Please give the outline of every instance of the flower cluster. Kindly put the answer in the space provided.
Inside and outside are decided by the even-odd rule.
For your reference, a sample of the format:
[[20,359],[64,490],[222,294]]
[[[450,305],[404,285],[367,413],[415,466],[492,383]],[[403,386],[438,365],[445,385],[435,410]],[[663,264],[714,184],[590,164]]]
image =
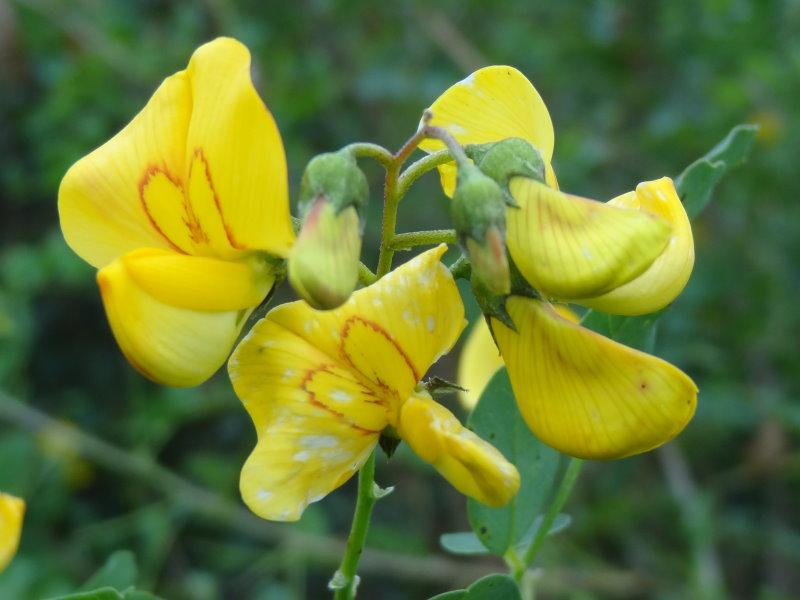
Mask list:
[[[77,162],[65,175],[59,193],[60,223],[69,246],[98,270],[97,279],[112,332],[129,362],[150,380],[189,387],[207,380],[225,361],[252,311],[266,300],[286,272],[302,300],[278,306],[252,327],[229,357],[228,370],[235,391],[253,420],[259,440],[241,472],[241,492],[250,509],[266,519],[295,520],[311,504],[343,484],[363,465],[381,439],[402,440],[460,491],[492,507],[508,503],[520,485],[519,472],[498,450],[466,428],[433,397],[422,380],[429,367],[453,347],[465,325],[464,307],[452,274],[440,260],[447,246],[436,246],[356,291],[367,184],[352,155],[345,151],[315,157],[306,170],[300,194],[301,230],[296,240],[289,212],[286,162],[278,128],[251,83],[247,48],[232,39],[218,39],[197,49],[186,69],[166,79],[137,117],[110,141]],[[488,67],[450,88],[432,105],[430,125],[444,129],[466,148],[468,157],[440,167],[443,188],[453,199],[454,223],[473,268],[473,286],[483,297],[488,323],[476,328],[460,369],[475,394],[493,371],[505,362],[524,420],[540,439],[569,455],[611,459],[651,449],[676,435],[693,415],[697,389],[675,366],[586,330],[556,301],[629,316],[659,310],[674,299],[688,280],[693,261],[692,231],[670,179],[648,182],[605,204],[561,193],[551,164],[554,142],[552,123],[541,97],[523,75],[509,67]],[[428,152],[442,148],[441,141],[426,138],[419,146]]]
[[[463,145],[492,144],[511,137],[529,142],[545,165],[542,181],[515,172],[501,181],[510,197],[505,210],[508,254],[534,293],[512,294],[503,299],[503,313],[487,315],[492,337],[481,324],[474,330],[461,368],[462,382],[476,394],[504,360],[519,407],[529,427],[543,441],[568,455],[589,458],[617,458],[646,451],[667,442],[685,427],[695,411],[697,388],[688,376],[667,362],[615,342],[580,326],[550,301],[573,303],[618,315],[637,315],[658,311],[672,302],[687,284],[694,262],[694,247],[689,220],[670,178],[641,183],[632,191],[602,203],[559,192],[551,161],[554,145],[553,125],[542,99],[525,76],[512,67],[496,66],[479,70],[447,90],[430,108],[434,123],[444,127]],[[459,194],[453,180],[453,165],[439,167],[445,193]],[[441,142],[432,139],[421,144],[428,152],[442,148]]]

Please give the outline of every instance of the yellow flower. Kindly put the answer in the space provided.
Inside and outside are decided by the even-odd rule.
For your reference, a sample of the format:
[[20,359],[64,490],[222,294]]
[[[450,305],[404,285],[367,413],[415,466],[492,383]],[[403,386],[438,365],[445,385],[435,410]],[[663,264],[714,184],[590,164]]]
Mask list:
[[297,520],[305,508],[343,484],[364,464],[385,429],[404,439],[419,456],[433,465],[456,489],[494,507],[506,503],[519,489],[519,473],[497,450],[462,426],[448,410],[436,403],[418,383],[431,364],[452,347],[464,326],[464,308],[451,274],[439,260],[446,248],[442,245],[409,261],[371,286],[355,292],[343,306],[330,311],[317,311],[300,301],[276,307],[255,326],[230,357],[229,371],[234,388],[255,423],[258,441],[241,473],[241,491],[245,502],[257,515],[274,520]]
[[268,256],[286,257],[293,240],[288,200],[285,154],[276,124],[251,84],[249,51],[234,39],[220,38],[197,48],[186,69],[166,78],[141,112],[116,136],[74,164],[66,174],[59,189],[59,213],[65,240],[78,255],[98,269],[97,279],[111,328],[122,350],[133,366],[152,380],[176,386],[197,385],[212,375],[224,362],[249,313],[262,302],[273,286],[275,275]]
[[598,459],[619,458],[650,450],[670,440],[685,427],[693,415],[696,407],[697,387],[687,375],[666,361],[622,345],[559,316],[548,303],[532,299],[512,296],[505,305],[518,331],[513,331],[494,318],[491,326],[508,369],[513,391],[522,414],[531,430],[544,442],[560,451],[573,456]]
[[[552,123],[540,97],[522,74],[506,66],[484,68],[447,90],[432,106],[433,122],[449,130],[461,144],[491,142],[510,137],[525,138],[539,151],[547,167],[545,184],[526,177],[512,177],[508,190],[518,206],[506,208],[507,248],[517,268],[543,298],[509,297],[506,306],[516,332],[493,318],[491,325],[524,419],[539,438],[563,452],[586,458],[615,458],[646,451],[672,438],[687,424],[695,410],[697,387],[684,373],[660,359],[622,346],[556,314],[548,300],[578,303],[614,314],[637,315],[662,309],[682,291],[692,270],[694,253],[689,221],[670,178],[640,184],[636,190],[604,204],[559,192],[549,168],[553,147]],[[460,370],[460,381],[482,390],[489,366],[498,364],[484,333],[483,340],[467,346]],[[447,172],[442,173],[443,185],[448,192]],[[478,355],[486,362],[475,370]],[[431,144],[425,150],[439,149]]]
[[22,499],[4,493],[0,493],[0,573],[6,568],[16,554],[20,539],[22,527],[22,523],[25,510],[25,503]]

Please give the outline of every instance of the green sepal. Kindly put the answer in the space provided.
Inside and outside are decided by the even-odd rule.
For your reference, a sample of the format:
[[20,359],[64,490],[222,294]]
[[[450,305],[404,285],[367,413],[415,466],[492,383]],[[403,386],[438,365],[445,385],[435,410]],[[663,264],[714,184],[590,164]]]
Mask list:
[[493,225],[505,232],[505,201],[499,185],[474,165],[461,165],[458,170],[456,189],[452,200],[451,207],[453,222],[463,246],[467,236],[483,244],[487,229]]
[[379,437],[379,445],[388,459],[391,458],[402,440],[399,437],[395,429],[388,425],[381,433]]
[[325,153],[315,156],[306,167],[301,182],[298,208],[303,219],[320,196],[324,196],[337,214],[351,206],[355,207],[363,227],[365,210],[368,200],[369,191],[366,177],[359,167],[353,154],[345,149],[337,152]]
[[474,270],[470,282],[474,296],[482,312],[487,319],[487,323],[491,324],[491,317],[495,318],[512,330],[516,332],[516,327],[506,308],[507,295],[499,295],[495,294],[486,288],[474,275]]
[[465,151],[482,172],[497,182],[501,189],[505,203],[509,206],[518,208],[518,204],[512,196],[509,189],[509,183],[512,177],[521,176],[545,183],[545,165],[540,153],[536,148],[524,139],[515,137],[489,144],[467,146]]

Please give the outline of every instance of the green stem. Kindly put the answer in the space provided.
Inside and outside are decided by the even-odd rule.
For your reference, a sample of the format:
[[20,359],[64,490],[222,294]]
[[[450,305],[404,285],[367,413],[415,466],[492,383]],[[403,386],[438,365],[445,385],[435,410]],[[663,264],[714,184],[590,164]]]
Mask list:
[[441,165],[452,161],[453,160],[449,150],[442,150],[426,156],[412,163],[399,177],[397,193],[401,200],[406,194],[411,186],[424,174]]
[[442,229],[438,230],[432,230],[403,233],[394,235],[390,243],[391,250],[400,250],[407,249],[422,245],[433,245],[441,243],[451,244],[456,243],[457,239],[455,230],[449,229]]
[[394,251],[390,245],[395,234],[397,212],[397,208],[400,198],[398,194],[398,181],[402,165],[427,135],[427,127],[421,127],[400,149],[392,158],[391,162],[385,165],[386,171],[384,190],[384,205],[379,259],[376,274],[378,278],[388,273],[391,268]]
[[526,553],[523,561],[526,568],[531,566],[552,526],[555,519],[563,507],[571,492],[577,480],[583,464],[583,460],[578,458],[573,457],[570,461],[559,486],[554,499],[550,505],[544,519],[541,524],[533,541]]
[[394,161],[394,157],[390,151],[383,147],[377,144],[371,143],[358,142],[347,145],[343,149],[352,153],[355,157],[362,158],[371,158],[381,163],[384,167],[388,167]]
[[334,600],[351,600],[355,597],[359,579],[356,573],[359,560],[363,551],[370,520],[372,509],[376,501],[374,490],[375,453],[374,450],[359,472],[358,479],[358,498],[351,528],[342,562],[328,586],[334,590]]
[[463,148],[457,141],[446,129],[436,126],[427,125],[423,129],[424,136],[429,138],[438,139],[446,145],[452,158],[457,164],[466,165],[471,162],[465,153]]
[[[353,144],[347,147],[357,156],[367,156],[378,159],[385,167],[384,204],[379,259],[373,281],[379,279],[390,270],[394,251],[391,246],[395,234],[397,206],[399,201],[398,188],[398,178],[403,164],[426,135],[426,128],[422,126],[393,156],[381,147],[374,144]],[[376,499],[374,478],[375,464],[375,451],[359,471],[358,482],[358,498],[345,553],[340,566],[329,585],[334,591],[334,600],[349,600],[355,597],[358,580],[356,573],[359,560],[363,550],[372,510]],[[360,275],[372,278],[368,269],[360,269]]]
[[376,276],[363,262],[359,264],[359,282],[366,286],[373,283],[377,280]]

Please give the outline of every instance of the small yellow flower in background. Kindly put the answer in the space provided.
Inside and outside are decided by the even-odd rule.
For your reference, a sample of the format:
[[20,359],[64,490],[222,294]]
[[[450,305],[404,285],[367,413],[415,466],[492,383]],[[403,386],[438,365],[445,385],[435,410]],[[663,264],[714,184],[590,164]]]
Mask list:
[[[462,145],[496,142],[506,138],[519,137],[529,142],[538,150],[545,164],[545,178],[548,185],[557,189],[558,185],[551,163],[554,147],[554,131],[551,118],[544,102],[535,88],[521,72],[511,66],[490,66],[478,70],[449,88],[429,107],[432,117],[428,124],[446,129]],[[452,162],[439,167],[443,190],[449,196],[453,195],[456,183],[456,168]],[[427,152],[433,152],[446,148],[440,140],[426,139],[418,146]]]
[[6,568],[16,554],[21,536],[22,525],[25,509],[25,503],[23,499],[6,494],[0,492],[0,573]]
[[288,521],[298,519],[307,505],[315,502],[346,482],[364,464],[385,429],[393,430],[460,491],[494,507],[506,503],[519,489],[519,473],[498,451],[463,427],[446,409],[435,402],[418,384],[429,367],[453,346],[464,326],[464,309],[454,279],[439,259],[446,249],[443,245],[418,256],[373,284],[354,293],[344,305],[331,311],[317,311],[300,301],[276,307],[256,325],[235,350],[228,364],[233,387],[255,424],[259,442],[241,470],[241,490],[245,503],[257,514],[267,519]]
[[[516,205],[506,208],[507,251],[525,279],[543,296],[539,299],[510,296],[505,305],[516,331],[493,318],[491,324],[521,412],[531,430],[546,443],[567,454],[587,458],[617,458],[649,450],[671,439],[690,421],[696,406],[697,387],[684,373],[659,358],[620,345],[558,315],[548,300],[577,303],[614,314],[639,315],[665,307],[681,292],[690,275],[695,257],[689,220],[669,178],[640,184],[636,190],[604,204],[559,192],[550,166],[554,139],[551,120],[539,95],[523,75],[507,66],[482,69],[447,90],[432,106],[433,122],[445,128],[461,143],[488,143],[511,137],[526,139],[537,149],[545,163],[546,184],[527,177],[512,177],[507,188]],[[458,377],[462,385],[481,391],[497,364],[490,335],[476,330],[476,341],[468,341]],[[442,183],[446,193],[450,193],[449,171],[442,170]],[[437,150],[436,144],[424,149]]]
[[269,256],[286,257],[294,239],[289,212],[285,155],[276,124],[251,83],[249,51],[235,39],[220,38],[196,49],[187,68],[165,79],[144,108],[119,134],[72,166],[63,179],[59,192],[60,223],[67,243],[82,258],[99,269],[97,277],[108,319],[118,344],[132,365],[153,381],[178,386],[195,386],[210,377],[224,362],[248,315],[267,295],[275,282]]

